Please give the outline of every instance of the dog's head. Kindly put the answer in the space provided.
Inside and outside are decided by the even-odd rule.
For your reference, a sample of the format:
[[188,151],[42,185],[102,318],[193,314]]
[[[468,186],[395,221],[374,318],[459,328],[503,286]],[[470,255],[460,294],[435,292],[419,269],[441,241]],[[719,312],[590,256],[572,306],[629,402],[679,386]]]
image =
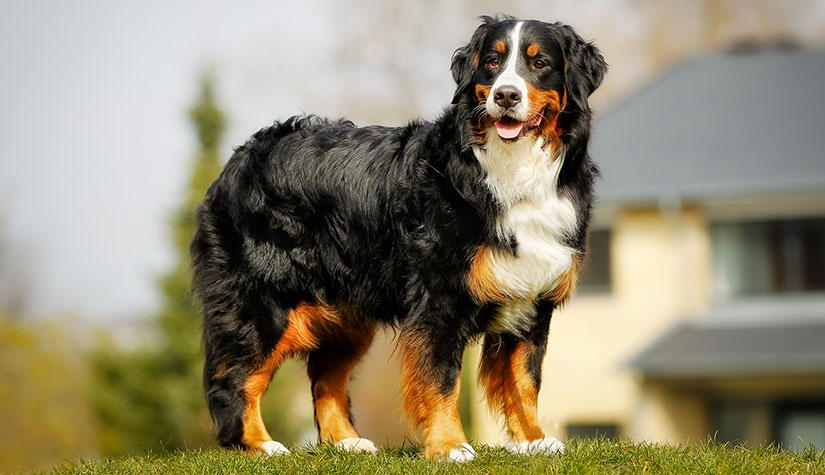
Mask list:
[[604,59],[595,46],[585,41],[567,25],[534,21],[521,21],[508,17],[504,19],[482,17],[482,23],[475,32],[469,44],[455,51],[452,62],[452,74],[458,86],[452,103],[464,103],[472,112],[473,128],[480,138],[494,132],[504,141],[515,141],[529,134],[544,135],[546,143],[556,140],[565,133],[558,120],[560,112],[582,112],[589,115],[588,98],[600,84],[607,69]]

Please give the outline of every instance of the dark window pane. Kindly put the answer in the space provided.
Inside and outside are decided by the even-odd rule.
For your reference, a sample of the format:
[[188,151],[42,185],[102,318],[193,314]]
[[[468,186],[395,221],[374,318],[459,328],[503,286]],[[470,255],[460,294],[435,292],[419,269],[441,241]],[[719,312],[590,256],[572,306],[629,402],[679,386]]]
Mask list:
[[724,400],[715,402],[711,406],[711,415],[713,430],[717,443],[739,443],[754,446],[761,445],[771,440],[771,412],[769,404],[763,401]]
[[619,436],[619,428],[618,424],[610,423],[601,423],[599,424],[567,424],[566,429],[567,437],[570,438],[574,437],[579,438],[602,438],[614,439]]
[[803,452],[807,446],[813,445],[818,450],[823,450],[825,446],[825,402],[785,402],[777,405],[775,425],[776,429],[776,441],[781,444],[783,448]]
[[714,289],[717,296],[730,297],[790,292],[825,291],[825,219],[805,219],[801,220],[781,220],[717,224],[711,227],[714,255]]
[[598,230],[590,232],[588,254],[584,266],[583,272],[580,274],[577,287],[578,291],[586,293],[603,293],[611,291],[610,260],[610,244],[611,232],[608,230]]

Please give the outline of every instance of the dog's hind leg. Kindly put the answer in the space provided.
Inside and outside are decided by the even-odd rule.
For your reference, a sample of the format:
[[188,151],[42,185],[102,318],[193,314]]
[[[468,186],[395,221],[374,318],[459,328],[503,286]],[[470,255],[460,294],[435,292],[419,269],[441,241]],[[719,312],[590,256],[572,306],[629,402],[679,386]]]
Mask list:
[[243,414],[243,431],[242,444],[249,450],[257,450],[262,451],[269,455],[277,455],[290,453],[288,449],[278,442],[273,441],[264,424],[261,412],[261,400],[267,388],[273,374],[290,352],[280,344],[265,361],[263,365],[248,376],[243,383],[243,397],[245,401],[245,408]]
[[350,401],[347,388],[352,370],[370,347],[375,331],[374,327],[369,326],[357,328],[346,325],[341,325],[327,330],[325,337],[318,349],[308,352],[307,370],[311,383],[315,412],[315,420],[319,433],[319,441],[324,442],[331,442],[344,449],[374,453],[378,450],[371,441],[360,437],[353,427],[350,409]]
[[[270,315],[268,311],[254,317],[248,315],[251,305],[241,306],[241,316],[220,315],[205,322],[204,329],[205,356],[204,383],[208,407],[214,423],[218,442],[225,447],[238,447],[248,450],[262,451],[270,455],[281,454],[290,452],[281,444],[273,441],[265,427],[261,415],[261,399],[274,372],[292,352],[286,312]],[[279,324],[270,324],[268,328],[262,328],[254,322],[268,321]]]
[[216,428],[218,440],[222,446],[238,446],[248,450],[265,452],[271,456],[290,452],[281,444],[273,441],[263,422],[261,411],[261,400],[273,374],[287,358],[295,354],[314,350],[318,347],[320,329],[326,325],[326,320],[336,317],[332,314],[322,310],[326,307],[313,304],[303,303],[286,312],[275,307],[271,301],[262,305],[254,298],[248,303],[242,318],[233,317],[233,325],[219,325],[214,321],[204,330],[206,345],[205,383],[208,403]]

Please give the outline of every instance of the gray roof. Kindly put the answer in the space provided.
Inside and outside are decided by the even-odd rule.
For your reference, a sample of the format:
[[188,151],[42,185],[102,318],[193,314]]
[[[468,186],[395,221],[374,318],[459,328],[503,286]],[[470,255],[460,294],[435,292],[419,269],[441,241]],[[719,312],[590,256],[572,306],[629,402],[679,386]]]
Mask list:
[[805,323],[768,326],[741,326],[721,327],[693,324],[679,325],[662,337],[643,352],[630,361],[630,365],[640,370],[645,377],[657,379],[703,378],[750,375],[825,374],[825,323]]
[[596,187],[602,204],[642,204],[677,198],[686,201],[701,201],[719,198],[825,191],[825,51],[795,50],[775,51],[723,54],[699,58],[682,65],[619,105],[595,118],[591,153],[602,169],[603,180]]

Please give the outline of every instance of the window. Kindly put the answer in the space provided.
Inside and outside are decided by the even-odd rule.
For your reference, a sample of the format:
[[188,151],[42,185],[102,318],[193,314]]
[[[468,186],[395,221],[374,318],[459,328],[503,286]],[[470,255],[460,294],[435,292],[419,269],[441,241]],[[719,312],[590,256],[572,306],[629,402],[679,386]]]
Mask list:
[[711,417],[714,428],[713,433],[717,442],[724,443],[746,444],[752,446],[762,445],[772,440],[772,411],[769,403],[765,401],[733,400],[722,400],[714,402],[711,406]]
[[714,224],[711,228],[714,255],[713,259],[714,273],[713,277],[714,293],[722,298],[801,292],[825,291],[825,218],[812,219],[780,220]]
[[825,400],[755,401],[731,400],[722,400],[714,402],[711,412],[715,435],[717,442],[743,443],[752,446],[759,446],[773,441],[785,449],[800,451],[811,445],[820,450],[825,448]]
[[610,230],[595,230],[590,232],[588,253],[584,265],[583,272],[580,274],[577,287],[579,292],[588,294],[595,293],[609,293],[611,288],[610,244],[611,234]]
[[825,448],[825,401],[817,402],[787,402],[779,404],[776,409],[775,432],[776,440],[784,448],[801,452],[808,446],[813,445],[818,450]]

